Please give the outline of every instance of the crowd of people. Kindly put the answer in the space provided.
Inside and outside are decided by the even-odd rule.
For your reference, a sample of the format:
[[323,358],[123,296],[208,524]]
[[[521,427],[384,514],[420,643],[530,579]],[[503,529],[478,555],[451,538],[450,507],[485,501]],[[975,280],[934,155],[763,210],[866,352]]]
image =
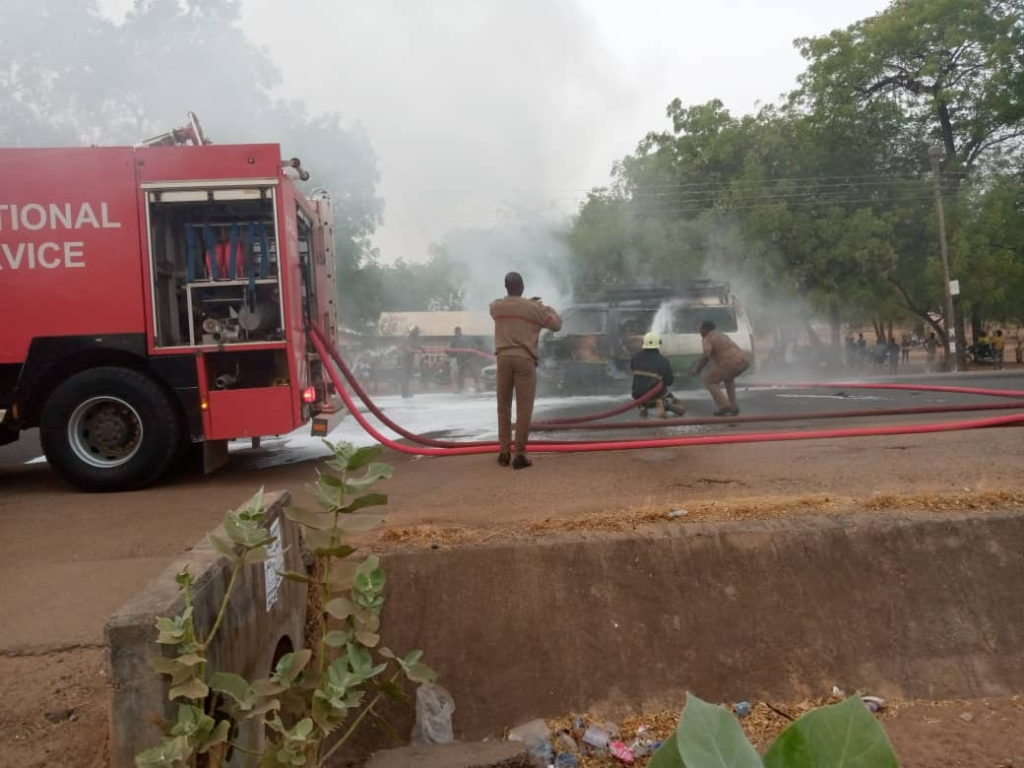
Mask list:
[[845,348],[845,364],[848,369],[855,370],[872,369],[878,372],[898,373],[899,367],[910,363],[911,351],[914,347],[924,346],[927,366],[930,371],[936,363],[938,346],[937,336],[933,333],[926,339],[921,339],[916,335],[904,333],[898,342],[894,335],[890,335],[887,340],[883,337],[877,337],[876,343],[870,347],[863,333],[858,333],[856,340],[852,335],[847,337]]
[[[848,336],[845,345],[845,366],[852,371],[870,369],[880,373],[898,374],[901,366],[911,363],[911,351],[916,348],[923,348],[925,355],[925,367],[927,371],[937,371],[942,343],[934,331],[924,338],[916,334],[903,333],[898,341],[893,334],[886,339],[878,336],[874,345],[869,345],[863,333]],[[982,330],[976,342],[966,348],[968,362],[993,365],[996,370],[1004,369],[1006,336],[1001,328],[990,332]],[[1016,359],[1020,364],[1022,343],[1019,337],[1016,341]]]

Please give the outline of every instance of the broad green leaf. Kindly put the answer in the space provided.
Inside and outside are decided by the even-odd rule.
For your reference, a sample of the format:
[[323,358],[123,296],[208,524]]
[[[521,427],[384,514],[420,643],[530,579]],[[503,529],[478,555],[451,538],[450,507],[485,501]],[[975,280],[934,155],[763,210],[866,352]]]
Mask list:
[[243,565],[250,565],[264,562],[269,559],[270,556],[266,546],[260,546],[248,551],[243,555],[242,562]]
[[313,720],[309,718],[305,718],[298,722],[292,731],[293,735],[301,739],[306,739],[312,734],[314,726]]
[[239,558],[237,553],[235,545],[214,534],[208,534],[207,538],[216,551],[228,558],[229,561],[233,563],[237,562]]
[[379,683],[379,689],[385,694],[391,698],[401,703],[406,704],[410,703],[410,697],[401,687],[398,683],[389,680],[385,680]]
[[250,718],[261,716],[271,711],[276,711],[281,709],[281,702],[277,699],[265,699],[254,706],[254,707],[246,716]]
[[335,591],[344,591],[349,590],[353,587],[358,569],[358,564],[351,561],[346,561],[332,564],[331,570],[328,579],[328,587]]
[[421,663],[415,663],[405,668],[406,677],[411,681],[417,683],[426,683],[435,681],[437,678],[437,673],[429,667]]
[[195,653],[185,653],[177,656],[177,661],[187,666],[193,666],[205,660],[203,657]]
[[392,477],[394,470],[392,466],[381,463],[371,463],[367,468],[366,472],[359,478],[345,480],[345,489],[350,493],[354,493],[365,490],[381,479],[388,479]]
[[199,753],[205,753],[211,748],[227,741],[230,733],[231,726],[231,722],[227,720],[222,720],[217,723],[214,729],[208,737],[204,739],[199,749]]
[[348,533],[352,533],[365,532],[377,527],[383,523],[386,518],[383,514],[369,514],[363,513],[357,514],[346,515],[340,518],[338,522],[338,527]]
[[677,730],[670,735],[654,753],[648,764],[648,768],[686,768],[678,747]]
[[372,632],[364,630],[358,630],[354,633],[355,639],[363,645],[371,648],[375,647],[380,641],[380,636]]
[[179,660],[165,657],[155,657],[148,660],[149,666],[155,671],[160,674],[173,674],[185,667]]
[[318,473],[318,482],[326,486],[339,489],[344,487],[344,483],[343,479],[333,475],[325,473]]
[[421,660],[424,654],[422,650],[417,649],[409,652],[404,658],[403,661],[404,664],[409,665],[415,664]]
[[171,673],[170,685],[173,687],[180,685],[190,680],[195,677],[195,671],[190,666],[184,665],[180,665],[176,670]]
[[382,506],[388,504],[388,495],[379,493],[369,493],[355,499],[341,510],[343,513],[351,513],[363,508],[374,506]]
[[279,576],[286,580],[295,582],[308,584],[312,582],[312,579],[307,575],[292,571],[278,571]]
[[315,549],[314,552],[317,556],[329,556],[335,558],[345,558],[355,552],[357,548],[343,544],[339,544],[334,546],[322,547]]
[[359,630],[373,632],[377,632],[380,626],[380,618],[377,614],[366,608],[360,607],[353,613],[353,619]]
[[[303,649],[298,651],[284,655],[278,665],[278,674],[280,678],[290,682],[295,680],[298,676],[306,667],[309,663],[312,657],[312,649]],[[281,664],[285,659],[289,659],[285,672],[281,673]]]
[[264,511],[263,502],[265,486],[262,486],[250,499],[246,507],[246,512],[253,517],[261,516]]
[[357,451],[348,458],[347,465],[347,470],[352,471],[357,470],[370,463],[380,456],[383,452],[383,447],[379,445],[375,445],[358,449]]
[[304,534],[308,547],[315,551],[325,547],[337,546],[339,534],[332,529],[330,532],[313,529],[305,529]]
[[343,647],[352,640],[352,633],[347,631],[332,630],[325,634],[323,640],[326,645],[334,648]]
[[286,686],[284,686],[272,679],[260,679],[252,683],[252,688],[259,696],[273,696],[286,690]]
[[166,739],[160,744],[137,755],[134,762],[138,768],[177,768],[193,753],[186,736],[180,736]]
[[193,583],[191,575],[188,570],[188,566],[185,566],[175,577],[175,581],[178,586],[184,588],[190,587]]
[[212,690],[229,695],[245,708],[249,707],[254,696],[248,681],[239,675],[233,673],[217,672],[211,676],[209,685]]
[[324,606],[324,610],[334,618],[341,620],[348,618],[353,612],[354,608],[351,601],[345,598],[334,598]]
[[388,647],[382,646],[378,651],[379,655],[385,658],[391,659],[395,659],[397,658],[394,652]]
[[772,743],[765,755],[764,762],[765,768],[898,768],[898,764],[885,730],[864,704],[860,696],[854,696],[844,702],[819,708],[805,714],[789,726]]
[[697,768],[764,768],[761,759],[748,740],[735,716],[723,707],[707,703],[688,692],[687,699],[677,731],[679,752],[684,764]]
[[349,665],[353,671],[358,671],[361,669],[368,668],[372,663],[372,658],[369,651],[355,644],[351,643],[346,647],[346,654],[349,661]]
[[358,591],[374,593],[381,591],[383,589],[386,579],[385,572],[379,567],[367,572],[363,571],[358,573],[355,582],[355,587]]
[[325,530],[333,527],[333,515],[325,513],[307,510],[297,507],[289,507],[284,510],[286,516],[291,520],[307,527],[319,530]]
[[168,697],[172,700],[179,697],[191,699],[201,699],[206,697],[210,691],[207,686],[203,681],[193,677],[187,682],[173,687],[169,690]]
[[225,531],[233,543],[245,546],[251,538],[251,532],[237,520],[232,515],[228,515],[225,519],[224,524]]
[[177,708],[177,717],[172,729],[172,735],[192,734],[197,730],[200,722],[206,715],[201,709],[189,704],[179,704]]

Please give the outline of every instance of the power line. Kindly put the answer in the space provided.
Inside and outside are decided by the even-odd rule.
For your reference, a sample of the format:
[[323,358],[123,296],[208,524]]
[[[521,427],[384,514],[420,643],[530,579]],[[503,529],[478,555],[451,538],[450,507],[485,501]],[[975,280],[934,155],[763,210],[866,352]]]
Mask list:
[[[645,184],[633,185],[625,184],[626,191],[639,190],[667,190],[685,188],[725,187],[739,185],[766,185],[787,182],[801,182],[818,183],[822,182],[845,183],[864,183],[859,180],[877,180],[881,183],[915,182],[929,179],[927,172],[922,171],[921,175],[906,175],[901,178],[895,178],[890,174],[877,173],[867,174],[847,174],[797,177],[775,177],[757,180],[745,180],[678,182],[659,184]],[[614,182],[606,187],[595,187],[588,189],[553,189],[549,191],[569,191],[590,193],[595,189],[604,189],[617,186]],[[944,171],[945,176],[968,176],[969,171]]]
[[[600,212],[588,214],[588,218],[597,219],[608,219],[617,218],[624,214],[636,217],[705,212],[716,212],[751,211],[778,207],[775,202],[768,201],[743,205],[730,205],[726,200],[713,205],[702,206],[684,205],[667,205],[659,207],[643,207],[626,204],[622,206],[618,212]],[[815,200],[786,201],[778,204],[782,208],[812,206],[864,205],[880,203],[877,198],[833,197]],[[902,198],[906,202],[931,202],[932,194],[922,194]]]

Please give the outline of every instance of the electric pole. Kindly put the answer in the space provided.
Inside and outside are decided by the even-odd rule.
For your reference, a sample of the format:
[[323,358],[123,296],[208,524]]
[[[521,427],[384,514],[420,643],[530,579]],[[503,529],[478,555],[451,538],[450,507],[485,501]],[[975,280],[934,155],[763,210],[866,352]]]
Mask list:
[[942,147],[936,145],[931,147],[928,152],[934,175],[934,185],[938,217],[940,246],[943,270],[945,299],[945,325],[947,332],[947,356],[952,350],[952,371],[957,372],[959,368],[959,353],[956,332],[948,257],[948,251],[941,185],[940,161],[944,154]]

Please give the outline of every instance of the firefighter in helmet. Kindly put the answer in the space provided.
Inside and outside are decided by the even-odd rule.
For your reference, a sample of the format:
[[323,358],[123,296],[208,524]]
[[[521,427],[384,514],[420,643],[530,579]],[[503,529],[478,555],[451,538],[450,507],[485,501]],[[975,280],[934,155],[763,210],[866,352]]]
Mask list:
[[642,348],[631,358],[631,369],[633,374],[632,395],[635,400],[641,398],[660,382],[663,388],[650,399],[640,404],[640,416],[646,418],[650,407],[655,407],[662,418],[667,418],[667,410],[679,416],[685,415],[685,407],[672,394],[668,388],[674,383],[674,377],[670,362],[660,353],[661,341],[659,334],[655,332],[649,332],[643,337]]

